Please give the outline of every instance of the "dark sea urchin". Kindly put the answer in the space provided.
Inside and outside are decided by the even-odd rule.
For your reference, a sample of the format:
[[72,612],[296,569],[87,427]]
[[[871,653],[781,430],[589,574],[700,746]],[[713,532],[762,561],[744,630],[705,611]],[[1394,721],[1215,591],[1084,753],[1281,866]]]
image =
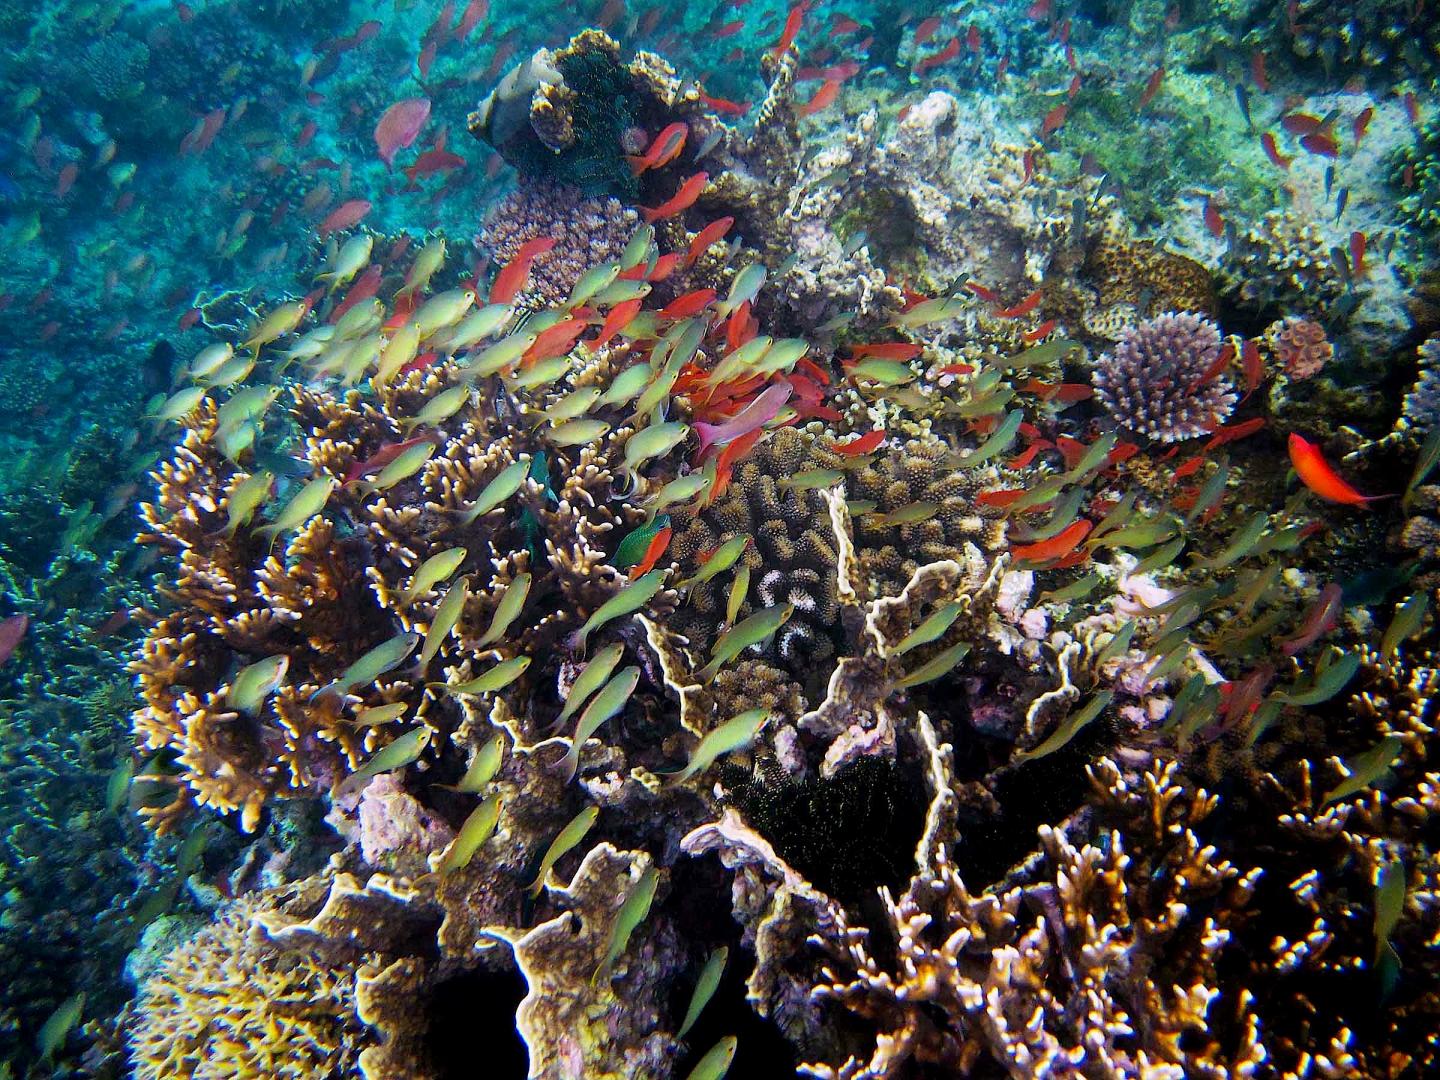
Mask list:
[[1221,377],[1204,380],[1223,346],[1218,325],[1196,313],[1165,313],[1127,329],[1113,351],[1102,355],[1093,373],[1093,383],[1108,414],[1131,431],[1159,442],[1176,442],[1206,434],[1226,421],[1238,397],[1229,381]]

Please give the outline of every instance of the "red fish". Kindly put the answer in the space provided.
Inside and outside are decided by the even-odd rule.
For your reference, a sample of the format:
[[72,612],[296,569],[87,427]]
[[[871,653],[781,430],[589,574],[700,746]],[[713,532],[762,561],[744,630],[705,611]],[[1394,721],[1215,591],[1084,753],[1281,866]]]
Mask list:
[[73,186],[78,176],[79,169],[77,163],[69,162],[61,169],[57,178],[55,193],[56,199],[64,199]]
[[1058,320],[1051,318],[1033,330],[1029,331],[1022,335],[1022,340],[1026,343],[1034,343],[1046,337],[1054,331],[1058,324]]
[[1034,442],[1018,455],[1007,462],[1006,467],[1012,469],[1021,469],[1029,466],[1039,454],[1045,450],[1054,448],[1054,444],[1045,439],[1039,439]]
[[1352,274],[1356,277],[1365,277],[1366,269],[1365,261],[1367,246],[1367,237],[1362,231],[1352,231],[1349,238],[1349,249]]
[[790,9],[780,38],[771,51],[771,55],[777,59],[789,49],[796,37],[802,25],[807,5],[801,2]]
[[736,102],[723,98],[708,95],[702,91],[697,94],[702,103],[718,114],[738,117],[746,114],[751,108],[751,102]]
[[1261,137],[1262,146],[1269,159],[1277,166],[1283,169],[1288,169],[1294,159],[1280,154],[1274,135],[1269,132],[1264,132]]
[[1297,474],[1306,487],[1315,494],[1326,501],[1349,505],[1363,505],[1389,496],[1364,496],[1337,474],[1325,460],[1319,447],[1309,442],[1297,433],[1289,435],[1289,457]]
[[1235,359],[1236,351],[1234,344],[1228,340],[1222,347],[1216,358],[1199,378],[1192,385],[1192,390],[1201,386],[1217,377]]
[[655,283],[666,280],[679,266],[681,261],[681,253],[668,253],[658,258],[653,268],[645,275],[644,280],[651,283]]
[[1263,364],[1259,348],[1254,340],[1246,340],[1242,346],[1240,356],[1242,368],[1246,382],[1246,397],[1253,393],[1259,386],[1263,379]]
[[626,155],[634,173],[638,175],[650,169],[661,167],[680,153],[688,134],[688,125],[683,122],[676,122],[667,126],[659,132],[643,155]]
[[1357,147],[1363,138],[1374,115],[1374,106],[1366,106],[1354,119],[1352,123],[1352,133]]
[[312,141],[318,130],[318,126],[315,121],[311,120],[305,123],[296,138],[294,145],[296,150],[302,150]]
[[927,43],[941,24],[941,18],[937,15],[933,15],[923,20],[916,28],[914,34],[914,41],[917,46]]
[[463,41],[488,14],[488,0],[470,0],[465,10],[455,28],[454,36],[456,41]]
[[970,52],[977,55],[981,52],[982,42],[978,29],[973,23],[967,28],[966,45]]
[[1042,140],[1052,133],[1063,127],[1068,116],[1069,104],[1060,104],[1051,109],[1045,116],[1041,124],[1040,136]]
[[412,98],[399,101],[389,107],[377,123],[373,133],[380,159],[390,168],[393,164],[393,160],[399,149],[411,147],[431,112],[431,101],[427,98]]
[[499,271],[491,288],[489,303],[511,303],[528,279],[534,260],[555,246],[556,240],[546,237],[541,237],[523,243],[509,262]]
[[945,47],[938,52],[922,58],[915,65],[914,72],[917,76],[921,75],[930,68],[946,63],[959,55],[960,47],[959,37],[952,37]]
[[1307,113],[1288,113],[1280,118],[1281,127],[1291,135],[1302,136],[1318,131],[1321,127],[1321,118]]
[[793,393],[793,387],[787,383],[775,383],[768,387],[738,414],[734,418],[723,424],[711,424],[696,421],[692,426],[699,441],[697,460],[701,459],[712,446],[721,446],[761,428],[776,416]]
[[1022,545],[1010,548],[1013,559],[1038,562],[1067,556],[1077,548],[1091,530],[1093,524],[1087,519],[1082,518],[1075,521],[1059,534],[1051,539],[1027,545]]
[[1203,465],[1205,458],[1204,451],[1184,462],[1174,470],[1173,476],[1175,480],[1183,479],[1193,474]]
[[596,338],[587,342],[586,346],[589,351],[596,351],[605,345],[638,314],[643,305],[643,298],[637,298],[616,304],[608,313]]
[[979,493],[976,497],[976,501],[982,505],[1000,508],[1007,507],[1028,492],[1026,488],[1015,488],[1013,489],[998,489]]
[[830,385],[830,376],[808,357],[802,357],[796,364],[796,368],[822,386]]
[[652,570],[667,548],[673,532],[671,526],[666,526],[658,531],[650,541],[639,562],[628,571],[629,580],[634,581]]
[[1336,626],[1343,607],[1341,586],[1332,582],[1325,587],[1304,618],[1295,636],[1282,642],[1281,649],[1288,656],[1292,656],[1313,643]]
[[1026,10],[1026,16],[1033,20],[1043,20],[1049,18],[1052,10],[1052,0],[1034,0]]
[[691,317],[705,310],[717,297],[716,289],[697,289],[677,298],[660,310],[659,317],[663,319],[681,319]]
[[1159,91],[1165,75],[1165,68],[1162,64],[1150,75],[1139,98],[1139,107],[1143,109],[1150,103]]
[[567,354],[590,324],[586,320],[579,318],[570,318],[557,323],[540,332],[531,346],[523,355],[521,361],[521,369],[527,368],[538,362]]
[[1336,139],[1328,131],[1316,130],[1300,137],[1300,145],[1308,151],[1319,156],[1333,159],[1338,156],[1339,147]]
[[1094,394],[1094,388],[1088,384],[1080,383],[1061,383],[1055,390],[1055,400],[1064,404],[1073,404],[1077,402],[1090,399]]
[[11,657],[25,635],[29,625],[29,616],[22,614],[17,614],[0,621],[0,663],[4,663]]
[[956,376],[970,374],[976,370],[974,365],[960,362],[944,366],[938,370],[937,374],[942,376],[947,375]]
[[407,189],[415,187],[418,178],[463,168],[467,164],[466,159],[441,147],[436,147],[421,154],[412,165],[403,170],[407,178]]
[[830,79],[825,81],[809,100],[797,107],[796,111],[799,116],[811,116],[832,104],[837,98],[841,85],[841,80],[835,79]]
[[733,216],[725,216],[708,224],[699,231],[689,245],[684,261],[687,266],[692,265],[700,255],[725,236],[733,225],[735,220]]
[[1107,454],[1107,466],[1113,467],[1126,461],[1138,454],[1140,450],[1139,445],[1131,442],[1121,442]]
[[964,285],[965,289],[982,300],[991,303],[999,303],[999,294],[994,290],[974,281],[967,281]]
[[1256,417],[1237,424],[1218,429],[1206,443],[1201,452],[1206,453],[1218,447],[1247,437],[1266,427],[1266,420],[1262,417]]
[[876,428],[845,443],[830,442],[830,450],[846,456],[859,456],[875,450],[885,441],[886,433],[883,428]]
[[1412,91],[1406,91],[1403,97],[1403,102],[1408,120],[1413,127],[1419,127],[1420,123],[1420,114],[1417,95]]
[[657,207],[641,207],[642,215],[646,222],[650,223],[672,217],[684,211],[694,204],[708,182],[708,173],[702,171],[684,181],[673,197]]
[[714,31],[712,36],[717,39],[724,39],[733,36],[743,30],[745,25],[745,19],[736,19],[719,27]]
[[1218,239],[1225,233],[1224,221],[1212,199],[1207,197],[1203,205],[1202,216],[1205,227],[1211,236]]
[[330,213],[317,227],[318,236],[323,239],[331,233],[349,228],[355,225],[371,211],[373,205],[369,200],[353,199],[342,204]]
[[1252,78],[1257,88],[1264,92],[1268,92],[1270,88],[1269,81],[1266,70],[1266,63],[1264,53],[1258,49],[1251,52],[1250,69]]
[[994,313],[997,318],[1006,319],[1013,319],[1022,317],[1034,311],[1038,306],[1042,298],[1043,291],[1038,289],[1014,306],[998,310]]
[[1069,436],[1061,435],[1056,438],[1057,447],[1063,458],[1067,468],[1074,468],[1083,456],[1087,448],[1086,444]]

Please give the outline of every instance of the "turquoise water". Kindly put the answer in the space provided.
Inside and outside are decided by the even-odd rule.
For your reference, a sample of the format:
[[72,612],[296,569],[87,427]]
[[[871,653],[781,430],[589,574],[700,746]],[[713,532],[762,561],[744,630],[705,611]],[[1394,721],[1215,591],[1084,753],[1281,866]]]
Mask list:
[[539,1076],[1429,1076],[1437,1071],[1434,701],[1440,416],[1440,35],[1425,3],[765,3],[510,5],[474,0],[142,2],[0,3],[0,312],[0,447],[0,1077],[341,1077]]

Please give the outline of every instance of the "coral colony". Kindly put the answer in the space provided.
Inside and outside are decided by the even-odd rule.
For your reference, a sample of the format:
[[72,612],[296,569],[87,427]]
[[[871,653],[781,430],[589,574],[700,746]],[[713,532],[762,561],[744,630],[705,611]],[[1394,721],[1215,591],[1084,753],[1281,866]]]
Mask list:
[[[89,13],[79,63],[104,161],[79,160],[74,126],[31,137],[23,172],[54,170],[50,203],[104,183],[113,202],[138,183],[116,112],[188,107],[179,156],[191,170],[218,139],[262,157],[224,193],[232,215],[188,281],[169,253],[118,274],[111,289],[177,291],[165,332],[120,331],[155,368],[108,392],[129,408],[63,452],[31,496],[3,495],[5,737],[4,965],[19,993],[0,997],[0,1076],[454,1078],[493,1058],[496,1074],[553,1078],[777,1077],[1400,1078],[1440,1075],[1440,775],[1433,760],[1440,531],[1440,286],[1435,275],[1436,24],[1420,4],[1358,4],[1346,23],[1325,3],[1245,4],[1246,17],[1169,5],[972,4],[928,13],[827,4],[636,7],[536,14],[533,28],[481,0],[354,15],[347,4],[179,4],[167,12]],[[42,212],[21,202],[5,228],[40,244]],[[282,47],[286,27],[317,42],[297,60]],[[21,122],[46,100],[15,86]],[[95,503],[131,468],[119,503]]]

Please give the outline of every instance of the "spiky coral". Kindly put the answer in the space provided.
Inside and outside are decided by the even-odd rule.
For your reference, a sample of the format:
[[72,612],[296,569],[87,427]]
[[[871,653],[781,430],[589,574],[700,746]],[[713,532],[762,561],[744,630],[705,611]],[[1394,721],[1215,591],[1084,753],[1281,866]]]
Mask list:
[[1130,328],[1111,351],[1103,356],[1094,368],[1093,379],[1099,398],[1112,417],[1136,433],[1160,442],[1177,442],[1209,432],[1224,422],[1238,398],[1224,377],[1207,377],[1222,348],[1219,329],[1214,323],[1194,313],[1166,313]]

